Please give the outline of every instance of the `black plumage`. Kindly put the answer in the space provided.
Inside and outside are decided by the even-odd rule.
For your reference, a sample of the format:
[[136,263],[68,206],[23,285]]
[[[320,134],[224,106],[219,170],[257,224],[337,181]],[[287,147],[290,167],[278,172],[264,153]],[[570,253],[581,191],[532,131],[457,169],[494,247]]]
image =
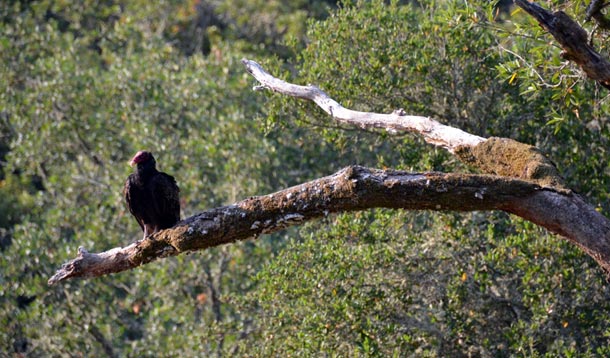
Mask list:
[[173,227],[180,219],[180,210],[179,189],[174,178],[166,173],[160,172],[156,169],[156,162],[152,154],[147,151],[139,151],[133,158],[130,163],[131,166],[136,166],[136,171],[128,177],[124,187],[124,196],[128,207],[130,211],[136,219],[144,232],[144,238],[161,230]]

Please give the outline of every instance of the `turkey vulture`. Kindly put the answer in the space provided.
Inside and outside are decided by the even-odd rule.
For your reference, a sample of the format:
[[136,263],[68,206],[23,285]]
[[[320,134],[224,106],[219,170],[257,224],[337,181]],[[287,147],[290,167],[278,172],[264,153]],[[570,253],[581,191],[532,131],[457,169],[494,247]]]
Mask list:
[[130,162],[130,166],[137,166],[135,173],[131,174],[125,183],[124,190],[124,196],[129,210],[135,218],[144,232],[144,238],[161,230],[174,226],[180,219],[179,189],[174,178],[166,173],[160,172],[156,169],[156,162],[152,154],[147,151],[139,151]]

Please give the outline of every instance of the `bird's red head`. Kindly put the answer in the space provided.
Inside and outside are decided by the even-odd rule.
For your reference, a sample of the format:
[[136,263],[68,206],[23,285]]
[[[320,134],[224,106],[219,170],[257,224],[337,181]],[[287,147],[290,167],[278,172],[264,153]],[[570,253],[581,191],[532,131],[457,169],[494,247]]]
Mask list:
[[145,151],[138,151],[135,156],[131,159],[130,163],[129,163],[132,167],[138,164],[148,162],[146,161],[154,160],[154,158],[151,152]]

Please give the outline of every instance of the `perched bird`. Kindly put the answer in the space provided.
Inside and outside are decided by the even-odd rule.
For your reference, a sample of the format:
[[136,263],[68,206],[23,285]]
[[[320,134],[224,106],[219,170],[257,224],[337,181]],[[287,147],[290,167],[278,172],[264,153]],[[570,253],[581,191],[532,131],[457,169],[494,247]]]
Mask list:
[[136,171],[129,176],[125,184],[123,193],[128,207],[130,211],[136,219],[144,232],[144,238],[161,230],[174,226],[180,219],[180,212],[179,189],[174,178],[166,173],[160,172],[156,169],[156,162],[152,154],[147,151],[138,151],[130,162],[130,166],[136,166]]

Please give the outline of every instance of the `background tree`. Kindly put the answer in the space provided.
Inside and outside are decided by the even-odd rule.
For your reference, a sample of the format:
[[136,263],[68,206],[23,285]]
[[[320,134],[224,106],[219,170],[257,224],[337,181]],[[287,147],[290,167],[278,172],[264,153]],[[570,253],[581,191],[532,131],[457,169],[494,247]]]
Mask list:
[[[335,128],[311,105],[273,96],[268,103],[249,91],[252,81],[238,63],[242,57],[256,58],[294,83],[318,83],[345,106],[385,113],[399,107],[413,113],[428,115],[476,134],[508,137],[540,147],[556,162],[569,183],[604,213],[608,211],[607,108],[605,89],[581,76],[579,69],[562,60],[533,19],[519,11],[499,22],[486,2],[386,3],[345,3],[337,10],[321,2],[283,6],[271,1],[266,24],[256,24],[256,16],[238,18],[224,2],[112,2],[72,4],[40,1],[2,3],[1,9],[0,126],[3,146],[1,200],[3,236],[0,277],[0,345],[3,351],[31,355],[159,356],[329,354],[460,356],[607,355],[608,287],[596,264],[578,250],[529,223],[498,213],[406,213],[384,209],[335,216],[253,242],[247,242],[159,262],[125,274],[49,288],[45,282],[59,263],[67,260],[79,244],[99,251],[132,241],[140,235],[121,201],[120,188],[130,169],[126,163],[137,149],[153,149],[168,172],[176,173],[182,192],[185,215],[329,174],[349,164],[416,170],[468,171],[445,152],[424,147],[419,139]],[[585,12],[583,1],[565,9],[577,18]],[[303,15],[316,16],[305,27]],[[246,1],[243,8],[256,8],[256,3]],[[215,20],[199,26],[200,17]]]

